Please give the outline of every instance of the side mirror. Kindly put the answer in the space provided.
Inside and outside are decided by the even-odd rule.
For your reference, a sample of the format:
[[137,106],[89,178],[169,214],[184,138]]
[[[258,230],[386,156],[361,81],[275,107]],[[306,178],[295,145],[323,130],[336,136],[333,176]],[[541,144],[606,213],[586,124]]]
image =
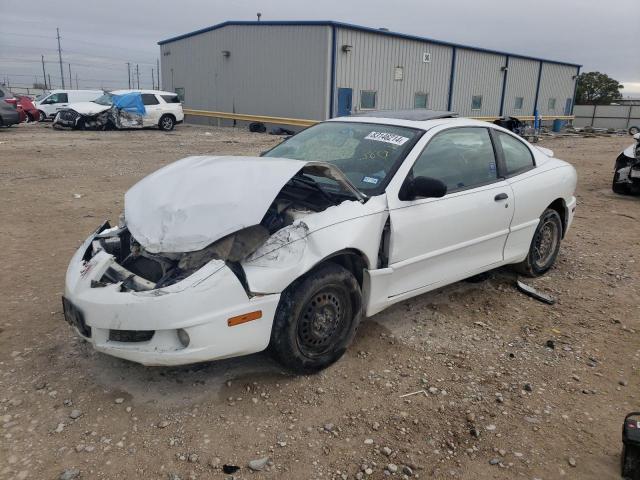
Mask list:
[[399,194],[400,200],[407,201],[413,200],[419,197],[428,198],[440,198],[446,195],[447,191],[447,186],[440,180],[429,177],[420,176],[412,179],[407,178],[401,188]]

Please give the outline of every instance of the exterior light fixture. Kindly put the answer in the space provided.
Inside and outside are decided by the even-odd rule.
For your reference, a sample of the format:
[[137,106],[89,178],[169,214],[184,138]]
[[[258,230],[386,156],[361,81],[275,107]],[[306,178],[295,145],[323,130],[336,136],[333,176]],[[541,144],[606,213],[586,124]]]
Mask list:
[[352,49],[353,48],[352,45],[350,45],[344,44],[343,46],[342,44],[341,50],[345,53],[350,52]]
[[223,50],[222,53],[223,57],[227,57],[226,58],[230,57],[230,51],[226,50]]

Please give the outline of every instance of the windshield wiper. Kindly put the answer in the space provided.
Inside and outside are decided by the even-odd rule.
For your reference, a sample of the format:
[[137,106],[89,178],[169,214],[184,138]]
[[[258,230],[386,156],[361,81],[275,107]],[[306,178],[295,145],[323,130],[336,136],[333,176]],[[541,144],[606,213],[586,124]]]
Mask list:
[[322,188],[318,182],[309,177],[295,176],[291,178],[292,181],[296,181],[314,189],[322,195],[327,200],[334,205],[340,204],[326,191]]

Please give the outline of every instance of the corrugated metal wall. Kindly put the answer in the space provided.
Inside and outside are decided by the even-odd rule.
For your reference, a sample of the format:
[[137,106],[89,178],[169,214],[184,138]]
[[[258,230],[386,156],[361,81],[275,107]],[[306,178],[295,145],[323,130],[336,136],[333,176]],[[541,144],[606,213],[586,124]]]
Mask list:
[[[577,67],[542,62],[542,73],[538,98],[538,110],[541,115],[561,115],[565,113],[565,108],[567,99],[573,99],[575,80],[573,77],[577,75],[578,71]],[[556,104],[554,109],[549,109],[549,98],[556,98]]]
[[[463,49],[457,49],[452,105],[452,110],[463,116],[499,116],[503,79],[504,74],[502,68],[505,64],[506,56]],[[482,95],[481,110],[472,110],[472,96]]]
[[[331,28],[327,26],[229,26],[161,45],[162,88],[169,90],[184,88],[186,108],[320,120],[328,117]],[[224,57],[221,51],[230,51],[229,57]]]
[[[533,114],[538,74],[539,66],[540,62],[533,60],[510,57],[506,81],[503,115],[510,116],[522,115],[529,116]],[[515,99],[520,96],[523,100],[521,109],[515,109]]]
[[[358,111],[360,103],[360,91],[365,90],[373,90],[377,92],[377,109],[404,109],[413,108],[415,93],[429,93],[428,108],[436,110],[446,110],[447,106],[452,51],[451,47],[342,28],[336,28],[336,89],[344,87],[353,89],[353,103],[354,111]],[[394,80],[394,69],[400,65],[403,69],[403,80]],[[422,57],[425,52],[430,53],[430,63],[425,63]],[[352,49],[348,52],[342,51],[342,45],[350,45]]]
[[[337,111],[337,89],[343,87],[352,88],[354,113],[359,110],[361,90],[377,91],[376,109],[413,109],[416,93],[428,93],[428,109],[444,110],[448,108],[451,67],[455,47],[455,70],[451,109],[463,116],[498,116],[504,87],[504,115],[533,115],[540,61],[510,56],[505,85],[503,68],[507,62],[507,54],[495,53],[379,33],[335,25],[245,25],[228,25],[161,45],[162,85],[164,89],[184,88],[186,108],[322,120],[328,118],[332,80],[332,30],[335,29],[335,65],[334,116]],[[564,114],[567,99],[573,96],[577,67],[543,62],[538,102],[542,115]],[[481,109],[472,109],[472,96],[482,95]],[[523,97],[522,110],[515,110],[515,97]],[[555,110],[549,110],[549,98],[556,98]],[[397,67],[402,67],[402,80],[396,79]],[[230,51],[229,57],[224,57],[221,51]],[[429,62],[424,61],[424,53],[429,54]]]

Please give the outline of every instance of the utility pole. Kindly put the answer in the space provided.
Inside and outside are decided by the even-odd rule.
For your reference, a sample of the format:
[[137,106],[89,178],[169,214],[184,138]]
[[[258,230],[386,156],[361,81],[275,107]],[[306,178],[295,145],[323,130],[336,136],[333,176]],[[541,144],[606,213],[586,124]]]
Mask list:
[[139,66],[140,65],[136,64],[136,69],[137,85],[137,89],[140,89],[139,72]]
[[76,85],[76,89],[79,89],[78,82],[78,76],[77,71],[75,75]]
[[69,86],[71,90],[73,87],[72,77],[71,72],[71,65],[69,62],[68,66],[69,76]]
[[160,68],[159,59],[157,58],[156,64],[157,80],[158,90],[162,89],[161,88],[160,81],[161,78],[160,73]]
[[151,70],[152,82],[152,89],[155,90],[155,85],[154,74],[154,70],[153,66]]
[[50,90],[53,89],[52,86],[50,74],[48,74],[48,87]]
[[130,62],[127,62],[128,80],[128,88],[131,89],[131,75]]
[[59,60],[60,72],[62,84],[62,89],[64,89],[65,88],[64,77],[63,67],[61,53],[61,46],[60,41],[59,28],[56,28],[57,34],[58,50],[59,56]]
[[42,64],[43,74],[45,89],[46,91],[47,87],[47,80],[45,68],[44,56],[42,54],[41,56]]

